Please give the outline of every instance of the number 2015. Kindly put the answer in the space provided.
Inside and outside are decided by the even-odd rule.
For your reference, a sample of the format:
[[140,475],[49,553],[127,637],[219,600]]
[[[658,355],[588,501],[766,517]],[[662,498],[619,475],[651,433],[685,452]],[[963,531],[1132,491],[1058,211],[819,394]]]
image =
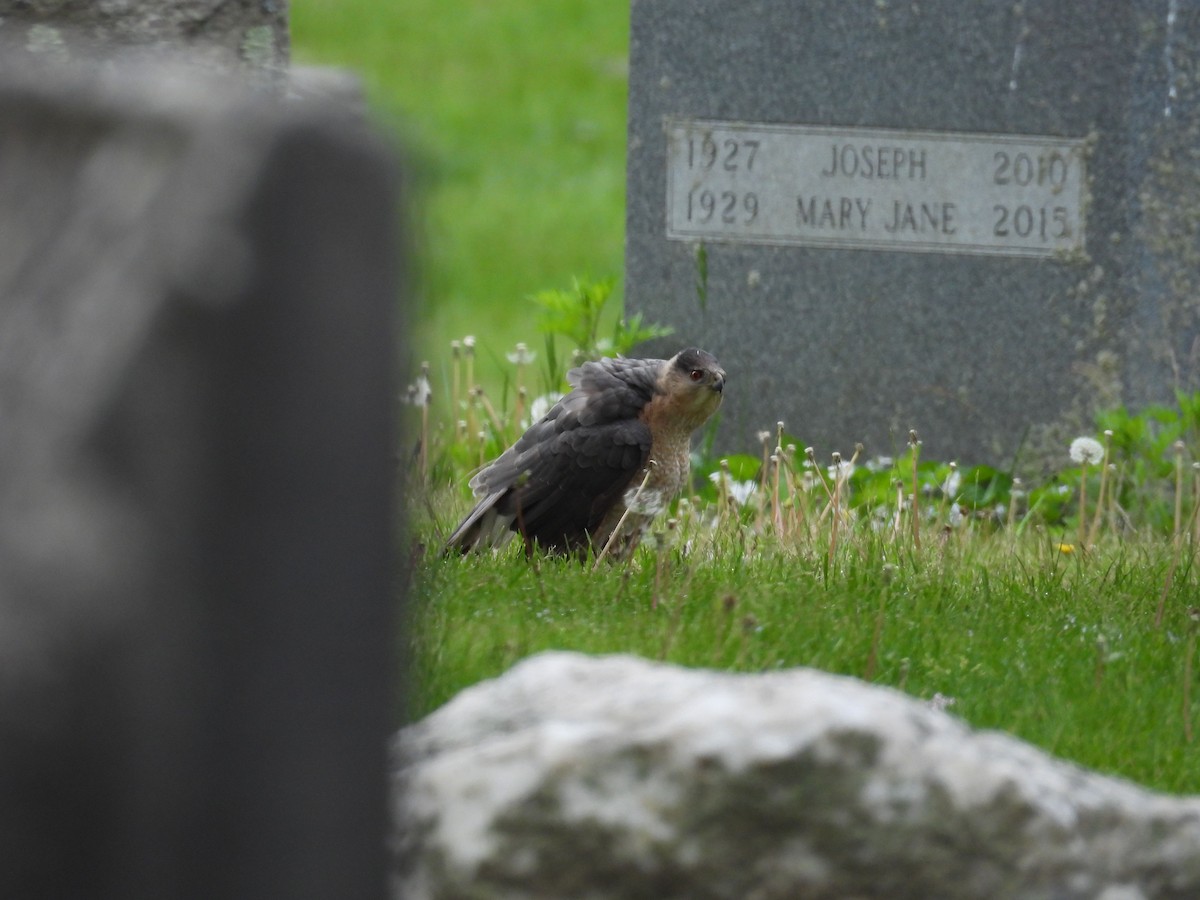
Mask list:
[[1034,208],[1027,205],[1020,205],[1014,208],[997,204],[993,206],[995,217],[993,233],[996,237],[1006,237],[1014,236],[1021,238],[1036,236],[1045,241],[1069,238],[1072,234],[1067,208],[1062,206]]

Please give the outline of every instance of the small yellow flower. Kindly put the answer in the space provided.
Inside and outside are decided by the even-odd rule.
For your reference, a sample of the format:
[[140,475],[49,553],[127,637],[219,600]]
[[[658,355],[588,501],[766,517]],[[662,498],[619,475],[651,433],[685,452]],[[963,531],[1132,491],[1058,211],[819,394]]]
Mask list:
[[1074,545],[1066,543],[1059,543],[1057,547],[1060,553],[1067,554],[1072,554],[1076,551]]

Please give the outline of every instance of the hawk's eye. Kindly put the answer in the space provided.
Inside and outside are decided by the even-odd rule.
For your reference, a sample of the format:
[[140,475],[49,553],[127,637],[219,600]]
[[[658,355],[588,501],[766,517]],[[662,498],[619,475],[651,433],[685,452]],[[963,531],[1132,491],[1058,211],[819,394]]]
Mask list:
[[703,370],[693,369],[690,372],[690,377],[693,382],[699,382],[703,377]]

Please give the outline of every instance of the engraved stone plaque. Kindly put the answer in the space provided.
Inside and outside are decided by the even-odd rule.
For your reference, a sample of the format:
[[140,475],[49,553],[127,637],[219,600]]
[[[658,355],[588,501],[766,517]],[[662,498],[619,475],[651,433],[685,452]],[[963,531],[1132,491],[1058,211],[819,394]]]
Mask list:
[[668,120],[666,124],[667,155],[667,235],[671,238],[874,249],[1042,257],[1084,249],[1084,141],[1065,138],[746,124],[706,121]]

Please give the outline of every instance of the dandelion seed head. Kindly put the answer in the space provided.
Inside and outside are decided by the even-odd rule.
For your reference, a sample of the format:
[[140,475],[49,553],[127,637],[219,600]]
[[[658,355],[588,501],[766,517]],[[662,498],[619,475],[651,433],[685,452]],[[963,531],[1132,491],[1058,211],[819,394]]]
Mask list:
[[506,354],[508,361],[515,365],[527,365],[532,363],[536,357],[536,353],[530,351],[525,343],[520,342],[516,344],[514,351]]
[[739,506],[744,506],[750,499],[752,495],[756,492],[758,485],[756,481],[735,481],[730,486],[730,495]]
[[856,469],[856,466],[848,460],[841,460],[840,455],[834,453],[834,463],[827,470],[828,477],[832,479],[840,479],[844,481],[850,478]]
[[1088,437],[1079,437],[1072,441],[1069,450],[1070,458],[1076,463],[1092,465],[1102,463],[1104,456],[1104,448],[1096,439]]
[[956,495],[961,484],[961,473],[958,471],[955,463],[950,463],[951,470],[941,487],[944,494],[950,498]]
[[424,407],[430,404],[432,397],[432,388],[428,379],[423,374],[415,383],[408,386],[408,391],[407,402],[413,406]]
[[737,481],[733,479],[729,471],[727,462],[723,460],[722,470],[710,473],[709,477],[712,482],[723,489],[737,506],[744,506],[756,491],[759,485],[755,480]]
[[558,393],[549,393],[534,398],[529,407],[529,417],[521,423],[523,428],[527,428],[534,422],[540,421],[563,396]]

